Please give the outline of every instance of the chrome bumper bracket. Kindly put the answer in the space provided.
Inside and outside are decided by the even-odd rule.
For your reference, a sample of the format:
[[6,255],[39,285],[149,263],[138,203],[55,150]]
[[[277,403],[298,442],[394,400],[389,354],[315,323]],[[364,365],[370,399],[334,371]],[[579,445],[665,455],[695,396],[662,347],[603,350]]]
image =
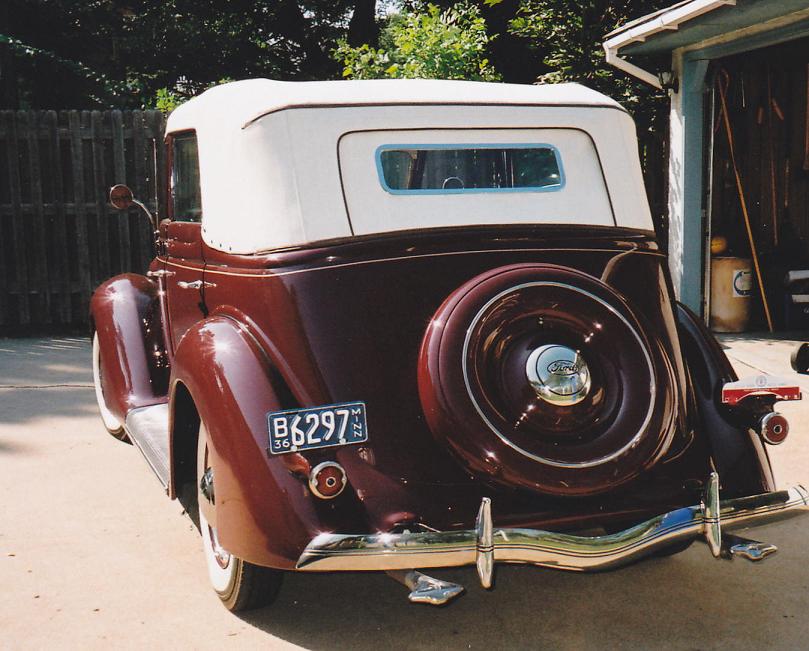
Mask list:
[[731,559],[736,556],[739,556],[753,562],[761,561],[768,556],[777,552],[778,548],[774,545],[750,539],[741,536],[725,533],[723,537],[722,545],[723,549],[723,556]]
[[463,586],[431,577],[415,570],[404,571],[400,570],[389,570],[387,574],[411,590],[407,599],[412,603],[421,603],[438,606],[443,605],[461,595],[465,591]]

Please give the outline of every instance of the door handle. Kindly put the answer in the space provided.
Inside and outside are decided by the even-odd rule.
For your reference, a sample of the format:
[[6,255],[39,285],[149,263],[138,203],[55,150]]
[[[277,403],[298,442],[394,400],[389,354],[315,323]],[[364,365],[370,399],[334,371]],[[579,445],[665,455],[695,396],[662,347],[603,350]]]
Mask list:
[[207,282],[203,282],[202,280],[190,281],[192,282],[180,281],[177,284],[177,286],[182,289],[194,289],[198,290],[203,288],[207,288],[216,287],[216,283]]
[[175,272],[170,271],[163,269],[154,270],[154,271],[150,270],[146,272],[147,277],[156,278],[161,278],[173,276],[175,275]]

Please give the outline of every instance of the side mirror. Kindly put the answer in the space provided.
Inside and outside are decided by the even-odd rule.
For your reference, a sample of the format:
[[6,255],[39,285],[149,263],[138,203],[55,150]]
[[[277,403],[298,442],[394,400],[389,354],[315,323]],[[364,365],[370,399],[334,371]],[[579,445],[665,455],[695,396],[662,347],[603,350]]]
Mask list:
[[135,198],[130,188],[123,184],[116,184],[110,189],[109,198],[110,204],[115,208],[119,210],[124,210],[130,208],[133,204],[140,208],[146,215],[150,222],[153,233],[153,239],[156,246],[159,240],[159,229],[156,217],[153,215],[143,203]]
[[123,184],[116,184],[110,190],[109,197],[110,203],[113,207],[119,210],[125,210],[134,204],[134,196],[130,188]]

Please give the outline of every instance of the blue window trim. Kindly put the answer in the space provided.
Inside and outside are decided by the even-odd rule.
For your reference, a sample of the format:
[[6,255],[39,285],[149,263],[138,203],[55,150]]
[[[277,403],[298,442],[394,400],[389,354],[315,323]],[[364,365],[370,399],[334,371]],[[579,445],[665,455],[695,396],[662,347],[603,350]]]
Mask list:
[[[377,147],[375,151],[375,160],[379,181],[382,187],[387,193],[395,195],[445,195],[495,193],[522,193],[555,192],[564,189],[566,178],[558,149],[553,145],[545,143],[479,143],[411,144],[403,143],[401,144],[384,144]],[[548,149],[553,152],[559,172],[560,182],[552,185],[533,187],[503,188],[420,189],[394,189],[389,187],[384,176],[381,161],[381,155],[382,151],[411,149],[434,150],[498,149]]]

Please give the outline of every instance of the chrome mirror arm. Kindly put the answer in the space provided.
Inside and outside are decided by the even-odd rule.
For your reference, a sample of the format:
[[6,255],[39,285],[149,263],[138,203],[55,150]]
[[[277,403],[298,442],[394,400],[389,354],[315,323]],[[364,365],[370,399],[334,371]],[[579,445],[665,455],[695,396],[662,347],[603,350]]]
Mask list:
[[156,215],[153,215],[146,205],[137,199],[133,199],[133,203],[139,207],[146,215],[150,223],[155,234],[157,234],[159,230],[157,219]]
[[123,184],[117,184],[110,188],[109,197],[110,204],[115,208],[119,210],[126,210],[133,205],[138,206],[146,215],[152,228],[152,239],[156,251],[160,252],[159,237],[159,226],[157,216],[152,214],[145,204],[135,198],[130,188]]
[[157,220],[157,216],[150,211],[145,204],[133,197],[132,203],[140,208],[145,214],[149,220],[152,230],[152,236],[156,247],[158,246],[159,238],[159,225]]

